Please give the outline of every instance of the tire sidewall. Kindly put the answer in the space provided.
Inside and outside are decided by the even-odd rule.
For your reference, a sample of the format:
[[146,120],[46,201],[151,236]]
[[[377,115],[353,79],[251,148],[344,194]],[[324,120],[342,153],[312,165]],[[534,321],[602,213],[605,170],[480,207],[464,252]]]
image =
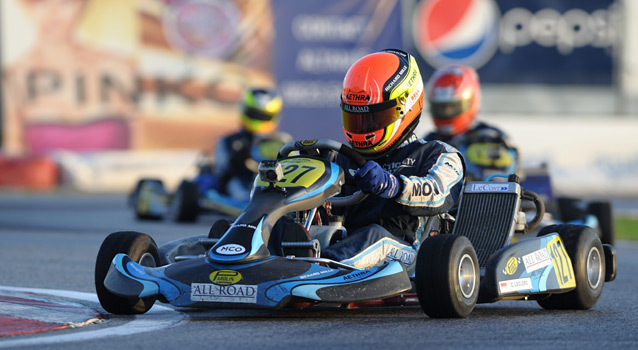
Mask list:
[[149,310],[152,306],[156,299],[155,297],[139,298],[124,298],[111,293],[104,285],[104,280],[114,258],[117,254],[122,253],[126,254],[134,261],[138,262],[144,254],[148,253],[152,256],[156,266],[160,263],[159,251],[157,246],[153,239],[148,235],[143,233],[131,231],[121,231],[110,234],[103,242],[97,255],[95,270],[95,285],[97,294],[101,305],[106,311],[117,314],[142,314]]
[[[420,304],[424,312],[430,317],[437,318],[466,317],[473,309],[478,298],[480,273],[477,256],[470,242],[466,237],[448,234],[444,234],[427,238],[420,247],[417,259],[417,265],[415,273],[415,285]],[[472,259],[474,270],[474,290],[469,298],[464,297],[460,289],[458,273],[461,258],[467,254]]]

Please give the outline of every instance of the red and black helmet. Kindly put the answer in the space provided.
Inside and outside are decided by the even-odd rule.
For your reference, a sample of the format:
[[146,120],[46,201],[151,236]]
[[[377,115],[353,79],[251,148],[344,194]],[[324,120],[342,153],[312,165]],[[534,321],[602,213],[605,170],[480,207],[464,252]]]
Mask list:
[[409,54],[403,51],[392,49],[388,49],[365,56],[354,63],[347,72],[344,80],[341,98],[342,121],[345,137],[353,148],[369,158],[374,158],[382,156],[402,143],[412,132],[417,125],[423,108],[424,90],[423,83],[416,60]]
[[449,65],[436,70],[433,74],[428,83],[428,99],[430,107],[430,111],[437,133],[448,136],[455,136],[467,132],[470,128],[480,107],[480,85],[478,76],[476,72],[473,68],[461,65]]

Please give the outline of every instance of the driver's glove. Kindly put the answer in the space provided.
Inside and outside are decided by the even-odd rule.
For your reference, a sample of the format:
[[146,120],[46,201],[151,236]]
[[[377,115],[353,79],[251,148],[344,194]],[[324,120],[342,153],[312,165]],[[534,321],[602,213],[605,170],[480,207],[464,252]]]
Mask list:
[[372,193],[384,198],[394,198],[399,194],[400,188],[398,179],[392,174],[382,168],[377,162],[371,161],[367,161],[367,163],[355,173],[354,178],[357,187],[366,193]]

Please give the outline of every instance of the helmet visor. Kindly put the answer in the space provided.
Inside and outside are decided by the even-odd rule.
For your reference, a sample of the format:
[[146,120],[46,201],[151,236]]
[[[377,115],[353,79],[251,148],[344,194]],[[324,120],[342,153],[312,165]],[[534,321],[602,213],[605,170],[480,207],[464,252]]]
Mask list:
[[438,119],[443,119],[445,120],[450,119],[463,113],[469,109],[472,103],[472,99],[464,99],[464,100],[449,102],[430,102],[430,111],[433,118]]
[[344,129],[352,133],[361,134],[373,132],[384,128],[401,118],[404,114],[402,106],[398,106],[397,99],[373,105],[352,105],[341,102],[342,118],[342,122]]
[[264,111],[255,108],[249,107],[245,106],[247,107],[244,107],[244,115],[251,119],[263,121],[270,121],[274,120],[276,116],[273,114],[264,112]]

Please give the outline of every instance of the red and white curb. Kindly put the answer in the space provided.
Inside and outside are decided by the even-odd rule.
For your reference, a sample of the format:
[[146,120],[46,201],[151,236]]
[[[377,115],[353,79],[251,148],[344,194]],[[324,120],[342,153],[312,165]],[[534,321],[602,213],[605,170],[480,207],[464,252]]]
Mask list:
[[34,345],[55,344],[59,343],[92,340],[99,338],[126,335],[158,330],[176,325],[184,320],[185,315],[171,308],[155,304],[144,316],[136,317],[131,321],[121,325],[96,329],[88,329],[71,333],[46,335],[35,337],[24,337],[19,335],[24,334],[78,327],[101,322],[104,316],[100,311],[79,302],[95,303],[98,308],[99,302],[95,294],[60,290],[41,289],[0,286],[0,348]]

